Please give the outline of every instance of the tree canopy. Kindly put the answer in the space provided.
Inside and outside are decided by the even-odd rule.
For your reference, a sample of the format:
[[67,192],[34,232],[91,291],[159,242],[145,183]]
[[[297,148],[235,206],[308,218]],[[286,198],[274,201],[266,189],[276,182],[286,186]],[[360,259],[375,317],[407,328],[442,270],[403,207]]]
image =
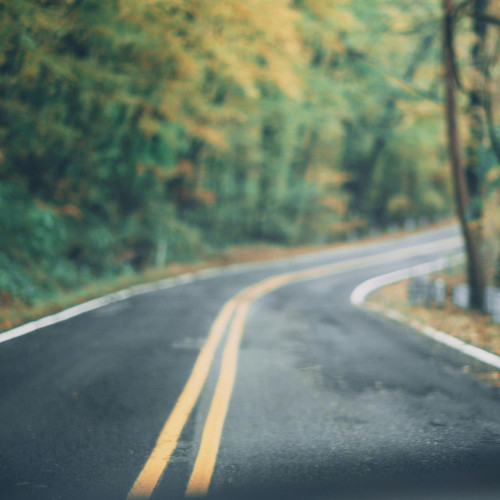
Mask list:
[[[0,289],[3,297],[16,296],[28,301],[57,287],[70,287],[98,277],[200,256],[228,245],[262,241],[290,245],[341,240],[351,233],[403,223],[408,219],[435,219],[450,213],[452,205],[441,92],[440,1],[428,0],[416,3],[409,0],[276,0],[270,1],[129,0],[0,0]],[[495,123],[498,38],[488,41],[492,62],[488,83],[491,132],[496,132]],[[465,73],[471,63],[468,49],[474,38],[471,21],[465,18],[457,36],[461,37],[458,56]],[[497,163],[487,138],[484,147],[489,167]]]

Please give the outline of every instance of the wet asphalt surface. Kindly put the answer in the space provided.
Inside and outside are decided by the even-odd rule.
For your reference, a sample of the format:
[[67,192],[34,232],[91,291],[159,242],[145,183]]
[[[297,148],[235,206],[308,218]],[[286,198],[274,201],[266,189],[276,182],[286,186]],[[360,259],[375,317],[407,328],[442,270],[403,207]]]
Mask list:
[[[251,307],[239,353],[238,371],[209,493],[213,498],[500,498],[500,391],[469,373],[476,362],[405,327],[351,305],[348,299],[355,286],[370,277],[435,258],[431,253],[288,285],[258,299]],[[241,289],[276,274],[393,250],[454,235],[452,228],[395,241],[349,248],[280,262],[230,270],[180,286],[133,297],[0,344],[0,499],[124,499],[142,468],[189,375],[213,321],[223,304]],[[152,499],[182,498],[196,455],[218,373],[219,351],[199,401],[185,428],[178,446]]]

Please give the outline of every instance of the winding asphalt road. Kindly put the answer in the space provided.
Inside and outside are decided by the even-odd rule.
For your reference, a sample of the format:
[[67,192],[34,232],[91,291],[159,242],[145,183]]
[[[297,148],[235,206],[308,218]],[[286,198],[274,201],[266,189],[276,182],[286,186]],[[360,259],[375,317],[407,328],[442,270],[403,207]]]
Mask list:
[[377,275],[430,260],[459,247],[455,229],[449,228],[386,242],[352,246],[278,262],[233,268],[202,275],[183,284],[136,295],[0,344],[0,499],[71,499],[182,498],[185,494],[227,498],[500,498],[500,392],[463,369],[476,362],[408,328],[351,305],[349,298],[356,285]]

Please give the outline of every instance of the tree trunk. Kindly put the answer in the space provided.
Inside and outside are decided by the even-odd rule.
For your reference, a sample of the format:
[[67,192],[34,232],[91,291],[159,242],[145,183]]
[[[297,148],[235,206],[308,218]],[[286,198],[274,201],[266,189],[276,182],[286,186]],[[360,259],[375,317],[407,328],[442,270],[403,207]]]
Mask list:
[[[473,12],[475,16],[473,30],[476,36],[476,40],[471,49],[471,57],[473,65],[473,76],[470,89],[468,93],[469,100],[467,112],[468,116],[469,135],[467,147],[467,159],[465,169],[469,197],[468,216],[469,223],[472,227],[477,246],[481,249],[483,237],[483,226],[482,222],[483,214],[484,182],[484,168],[482,164],[481,151],[485,136],[484,103],[484,85],[486,73],[486,56],[485,41],[487,33],[487,23],[480,18],[487,13],[487,11],[489,0],[473,0]],[[484,289],[485,285],[484,270],[480,269],[483,274],[474,278],[476,282],[471,288],[471,301],[474,308],[482,308],[484,300]]]
[[446,118],[448,133],[448,139],[456,201],[456,208],[460,222],[466,246],[468,276],[471,298],[471,308],[478,309],[483,309],[485,280],[480,252],[481,242],[481,227],[479,221],[471,217],[473,212],[470,202],[461,150],[461,143],[457,123],[456,87],[453,44],[454,25],[452,0],[443,0],[444,17],[443,30],[444,52],[444,68],[446,103]]

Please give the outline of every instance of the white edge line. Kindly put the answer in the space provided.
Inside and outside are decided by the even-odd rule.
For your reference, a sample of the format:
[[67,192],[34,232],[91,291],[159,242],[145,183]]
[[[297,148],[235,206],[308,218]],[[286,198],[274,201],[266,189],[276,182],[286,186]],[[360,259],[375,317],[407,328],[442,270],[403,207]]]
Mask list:
[[[437,271],[445,267],[450,264],[450,259],[443,258],[429,263],[418,265],[375,277],[364,282],[357,286],[352,293],[350,299],[352,304],[358,306],[362,306],[369,294],[379,288],[411,277]],[[423,326],[411,324],[412,327],[436,341],[496,368],[500,370],[500,357],[494,354],[467,343],[451,335],[428,326]],[[402,314],[395,311],[387,311],[383,313],[391,319],[402,322],[407,322]],[[464,254],[455,257],[456,263],[464,260]]]
[[452,259],[443,257],[434,261],[413,266],[389,273],[377,276],[366,281],[357,286],[352,293],[350,299],[351,303],[358,306],[362,305],[368,295],[374,291],[386,285],[394,283],[415,276],[438,271],[451,264],[458,263],[464,259],[463,255],[461,254]]
[[[42,328],[56,324],[77,316],[116,302],[122,301],[134,296],[186,284],[196,280],[210,278],[212,274],[200,272],[201,273],[186,273],[175,277],[163,279],[153,283],[137,285],[117,292],[100,297],[66,309],[54,314],[46,316],[0,333],[0,343],[31,333]],[[222,273],[225,268],[221,268]]]
[[[0,344],[35,331],[67,320],[82,314],[134,296],[190,283],[197,280],[207,279],[225,274],[230,274],[250,270],[255,267],[269,266],[290,261],[290,262],[307,258],[308,254],[297,255],[263,261],[234,264],[209,268],[164,279],[155,282],[138,285],[88,301],[61,311],[18,326],[0,333]],[[401,238],[401,241],[409,240],[413,237],[417,237],[440,230],[434,229]],[[317,252],[322,255],[337,252],[336,248]],[[375,245],[384,245],[394,240],[375,243]],[[356,245],[363,246],[361,241]],[[365,245],[371,245],[368,240]]]
[[209,268],[172,277],[149,283],[137,285],[109,294],[103,296],[63,310],[51,315],[46,316],[10,329],[0,333],[0,344],[13,339],[33,332],[40,329],[65,321],[69,319],[116,302],[122,301],[134,296],[166,289],[190,283],[194,281],[213,278],[221,275],[242,272],[258,266],[274,264],[283,261],[293,260],[304,255],[302,255],[275,259],[270,261],[245,263]]

